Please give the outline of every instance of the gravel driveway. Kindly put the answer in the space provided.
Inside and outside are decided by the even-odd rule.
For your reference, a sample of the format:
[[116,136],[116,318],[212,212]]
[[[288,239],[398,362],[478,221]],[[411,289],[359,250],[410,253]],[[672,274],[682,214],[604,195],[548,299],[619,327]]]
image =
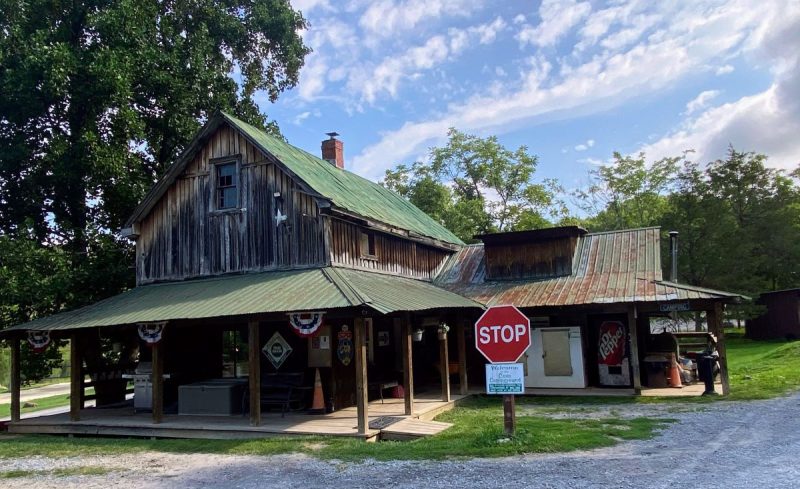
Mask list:
[[[5,480],[6,484],[27,488],[50,487],[80,487],[159,488],[163,487],[272,488],[300,487],[304,489],[356,487],[455,487],[459,488],[520,487],[558,488],[673,488],[682,487],[745,488],[759,487],[784,488],[800,486],[800,393],[788,397],[765,401],[733,403],[724,402],[688,409],[665,409],[664,405],[631,407],[640,415],[650,415],[679,419],[652,440],[624,443],[612,448],[558,455],[538,455],[450,462],[368,462],[360,464],[321,462],[302,455],[266,457],[207,455],[178,455],[143,453],[119,456],[52,459],[35,457],[0,461],[3,470],[44,470],[74,466],[104,466],[112,471],[103,475],[57,477],[52,474]],[[613,406],[615,410],[625,411],[626,406]]]

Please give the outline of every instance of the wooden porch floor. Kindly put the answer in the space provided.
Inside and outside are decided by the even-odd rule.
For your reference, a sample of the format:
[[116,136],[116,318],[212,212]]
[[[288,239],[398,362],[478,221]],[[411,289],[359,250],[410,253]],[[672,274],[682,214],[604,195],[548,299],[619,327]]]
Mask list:
[[132,407],[96,409],[90,408],[82,410],[80,421],[70,422],[68,413],[28,418],[8,425],[8,431],[12,433],[144,437],[222,439],[253,438],[287,435],[314,435],[360,437],[368,440],[387,439],[410,439],[436,434],[452,426],[447,423],[432,421],[435,416],[450,409],[467,396],[452,395],[449,403],[432,394],[421,394],[415,398],[413,417],[404,415],[404,399],[385,399],[383,403],[379,400],[370,402],[368,408],[370,428],[366,434],[358,434],[357,429],[357,412],[355,407],[346,408],[329,414],[317,415],[291,412],[282,417],[280,413],[267,411],[262,414],[261,426],[250,426],[248,416],[203,416],[165,415],[162,423],[153,425],[150,413],[135,413]]

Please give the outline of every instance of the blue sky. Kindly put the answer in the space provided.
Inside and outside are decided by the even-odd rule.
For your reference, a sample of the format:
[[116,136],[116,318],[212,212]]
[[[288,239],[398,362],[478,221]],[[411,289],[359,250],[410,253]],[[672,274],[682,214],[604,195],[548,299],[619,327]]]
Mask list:
[[537,178],[556,177],[569,189],[586,184],[588,170],[610,158],[613,151],[629,154],[645,151],[651,160],[693,149],[696,161],[705,162],[723,157],[727,146],[769,154],[772,167],[795,168],[800,161],[800,1],[586,1],[376,0],[294,0],[293,4],[311,23],[303,38],[314,51],[307,59],[297,87],[283,94],[275,105],[259,99],[262,110],[277,121],[290,142],[317,154],[325,132],[337,130],[345,144],[346,168],[377,181],[387,168],[425,158],[429,147],[443,144],[448,126],[480,136],[495,135],[508,147],[526,146],[540,158]]

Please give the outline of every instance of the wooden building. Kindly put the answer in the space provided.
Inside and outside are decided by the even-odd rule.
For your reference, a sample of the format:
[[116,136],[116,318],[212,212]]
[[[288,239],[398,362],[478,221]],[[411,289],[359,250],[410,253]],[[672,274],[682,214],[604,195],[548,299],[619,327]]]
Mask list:
[[[333,138],[322,142],[323,160],[224,113],[218,113],[211,119],[134,212],[124,233],[136,242],[136,288],[81,309],[44,318],[4,331],[12,346],[14,375],[11,431],[29,429],[19,422],[19,348],[25,332],[41,341],[47,336],[70,339],[72,359],[71,421],[82,419],[84,379],[88,374],[96,390],[106,391],[107,383],[121,387],[108,396],[98,394],[98,404],[120,402],[130,375],[147,387],[138,392],[139,408],[152,409],[152,422],[161,423],[165,412],[212,414],[248,412],[252,426],[261,425],[261,410],[275,403],[282,411],[308,402],[319,371],[326,410],[338,412],[356,405],[359,435],[368,435],[368,396],[383,398],[388,388],[403,385],[404,415],[411,415],[415,405],[414,386],[433,382],[445,404],[451,400],[448,350],[464,351],[462,330],[440,335],[436,331],[461,310],[481,310],[480,304],[430,284],[449,256],[464,245],[457,237],[407,201],[379,185],[343,169],[343,143]],[[119,364],[113,372],[100,372],[96,345],[111,342],[132,362]],[[449,337],[461,340],[461,348],[447,346]],[[226,400],[202,398],[217,390]],[[218,412],[202,412],[205,406],[217,405]],[[423,341],[412,342],[412,334],[424,334]],[[141,405],[150,388],[153,399]],[[419,374],[414,382],[413,366],[416,360]],[[466,379],[461,376],[461,391],[466,391]]]
[[706,311],[710,330],[718,344],[723,392],[728,393],[727,359],[725,354],[722,315],[724,304],[738,301],[741,297],[735,294],[676,283],[663,280],[660,253],[660,228],[648,228],[589,234],[581,227],[569,226],[558,228],[493,234],[478,236],[482,243],[464,247],[450,258],[434,282],[438,286],[488,306],[506,304],[514,304],[531,319],[533,344],[526,355],[526,387],[533,389],[579,389],[596,388],[627,389],[639,394],[648,381],[645,360],[652,355],[665,353],[661,339],[650,332],[650,317],[668,316],[670,311]]
[[784,339],[791,340],[800,338],[800,288],[762,293],[755,303],[766,307],[766,311],[758,317],[746,321],[746,336],[751,339],[761,340],[768,339]]
[[[514,304],[532,318],[534,346],[526,358],[529,388],[608,387],[639,392],[646,376],[641,366],[653,344],[646,318],[680,308],[706,311],[720,347],[723,389],[728,390],[721,316],[723,305],[739,296],[662,280],[658,228],[591,234],[577,227],[482,235],[483,244],[466,246],[457,237],[406,200],[379,185],[344,169],[343,144],[333,137],[323,142],[321,159],[221,112],[213,116],[134,212],[124,232],[136,242],[136,288],[92,305],[13,327],[2,333],[12,346],[12,431],[167,436],[212,436],[224,432],[248,437],[273,433],[333,433],[375,438],[379,428],[370,428],[371,409],[386,418],[414,416],[424,396],[428,415],[452,404],[451,379],[459,381],[458,397],[468,394],[468,376],[481,379],[484,363],[472,344],[473,323],[486,305]],[[48,339],[69,339],[71,354],[71,402],[69,419],[20,420],[20,342],[44,346]],[[332,413],[307,429],[309,421],[286,422],[286,410],[309,405]],[[97,405],[120,403],[115,410],[84,409],[87,376],[97,392]],[[100,345],[110,346],[122,359],[111,371],[100,360]],[[122,402],[130,378],[135,382],[133,405]],[[281,418],[265,415],[270,408],[278,408]],[[385,399],[391,393],[403,401]],[[335,413],[350,413],[352,421]]]

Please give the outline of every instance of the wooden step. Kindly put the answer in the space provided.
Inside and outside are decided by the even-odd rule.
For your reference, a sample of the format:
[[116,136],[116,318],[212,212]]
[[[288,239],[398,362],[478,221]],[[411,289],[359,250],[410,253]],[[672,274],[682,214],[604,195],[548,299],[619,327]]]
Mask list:
[[382,429],[380,435],[380,440],[391,440],[402,441],[415,439],[427,436],[435,435],[451,427],[451,423],[432,421],[426,421],[418,419],[409,418],[392,424],[386,428]]

